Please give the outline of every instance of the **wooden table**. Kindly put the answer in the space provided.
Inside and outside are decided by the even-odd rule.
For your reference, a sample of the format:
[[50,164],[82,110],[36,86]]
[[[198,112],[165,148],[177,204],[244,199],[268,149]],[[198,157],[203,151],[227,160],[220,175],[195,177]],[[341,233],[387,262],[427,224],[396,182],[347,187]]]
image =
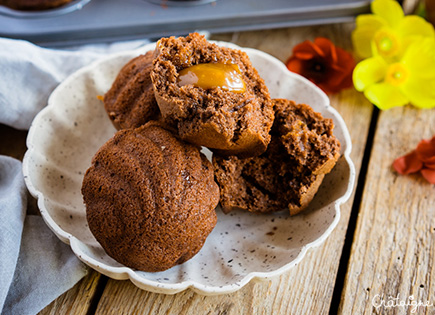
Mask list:
[[[379,112],[362,95],[352,88],[331,97],[331,103],[343,117],[349,129],[353,144],[352,156],[357,172],[356,187],[349,201],[341,207],[341,218],[337,227],[322,245],[309,251],[300,264],[282,275],[269,280],[250,283],[235,293],[218,296],[201,296],[189,290],[173,295],[156,294],[138,289],[129,281],[112,280],[93,270],[74,287],[47,306],[40,314],[252,314],[411,314],[412,307],[377,307],[383,299],[396,298],[397,304],[402,300],[407,301],[411,294],[417,302],[435,304],[435,185],[430,185],[419,175],[399,176],[392,169],[391,165],[394,159],[412,150],[422,138],[429,138],[435,134],[435,110],[419,110],[410,106]],[[252,47],[266,52],[284,61],[289,57],[295,44],[321,36],[331,39],[335,44],[348,50],[352,50],[350,35],[354,24],[331,25],[213,35],[212,39],[229,41],[245,47]],[[26,132],[0,126],[0,138],[7,143],[1,146],[0,153],[21,158],[25,150]],[[420,306],[415,314],[435,314],[435,306]]]

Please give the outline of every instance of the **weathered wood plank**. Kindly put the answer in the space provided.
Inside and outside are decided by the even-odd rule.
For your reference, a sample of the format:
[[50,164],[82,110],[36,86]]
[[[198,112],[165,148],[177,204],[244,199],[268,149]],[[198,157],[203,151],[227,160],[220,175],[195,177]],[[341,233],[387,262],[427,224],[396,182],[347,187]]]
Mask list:
[[[174,295],[156,294],[140,290],[128,281],[109,280],[97,309],[97,314],[174,314],[216,314],[324,314],[328,312],[330,304],[353,199],[353,196],[342,208],[342,216],[337,227],[323,245],[310,251],[299,265],[280,276],[267,281],[253,282],[235,293],[226,295],[206,297],[196,294],[190,290]],[[293,28],[274,30],[225,34],[211,37],[217,40],[231,41],[241,46],[260,49],[284,61],[289,57],[293,46],[301,41],[321,36],[329,38],[339,46],[350,49],[350,32],[354,25],[329,25],[324,26]],[[339,111],[349,128],[353,143],[352,158],[359,172],[371,117],[372,107],[361,94],[349,89],[331,98],[331,103]]]
[[26,143],[27,131],[19,130],[13,128],[0,123],[0,155],[6,155],[17,159],[22,160],[23,156],[26,151]]
[[97,291],[98,284],[101,279],[102,275],[96,271],[90,270],[88,275],[78,282],[73,288],[66,292],[55,300],[40,312],[39,315],[60,315],[64,314],[67,315],[71,314],[80,315],[89,314],[89,309],[93,299]]
[[[435,186],[428,183],[419,175],[401,176],[394,172],[391,165],[394,159],[411,151],[422,138],[431,138],[435,133],[435,110],[419,110],[408,106],[401,108],[397,108],[380,113],[360,210],[340,309],[342,314],[411,314],[413,306],[399,307],[376,307],[382,303],[381,298],[386,301],[399,297],[396,302],[404,301],[409,302],[408,297],[413,296],[415,302],[420,301],[426,303],[435,304],[435,263]],[[435,307],[419,307],[417,314],[435,314]]]

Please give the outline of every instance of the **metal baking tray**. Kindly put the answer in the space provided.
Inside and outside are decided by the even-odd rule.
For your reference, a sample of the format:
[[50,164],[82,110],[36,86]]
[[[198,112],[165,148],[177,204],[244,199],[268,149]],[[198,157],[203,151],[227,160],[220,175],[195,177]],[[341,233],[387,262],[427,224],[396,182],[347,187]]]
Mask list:
[[44,46],[53,46],[143,38],[157,38],[162,36],[186,34],[198,30],[215,33],[322,24],[352,21],[357,14],[368,12],[371,0],[215,0],[193,0],[187,1],[169,0],[75,0],[68,5],[57,9],[43,11],[27,12],[12,10],[4,7],[0,7],[0,36],[28,40]]

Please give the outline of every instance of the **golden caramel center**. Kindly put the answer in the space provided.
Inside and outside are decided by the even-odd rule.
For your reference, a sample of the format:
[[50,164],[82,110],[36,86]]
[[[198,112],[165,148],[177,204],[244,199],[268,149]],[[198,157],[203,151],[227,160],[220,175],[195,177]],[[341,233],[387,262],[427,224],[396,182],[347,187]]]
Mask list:
[[242,93],[246,91],[246,86],[239,68],[237,64],[209,63],[205,63],[201,64],[198,64],[184,69],[179,72],[178,82],[179,86],[183,86],[191,84],[197,87],[200,87],[204,89],[210,89],[218,87],[222,88],[223,90],[238,93]]

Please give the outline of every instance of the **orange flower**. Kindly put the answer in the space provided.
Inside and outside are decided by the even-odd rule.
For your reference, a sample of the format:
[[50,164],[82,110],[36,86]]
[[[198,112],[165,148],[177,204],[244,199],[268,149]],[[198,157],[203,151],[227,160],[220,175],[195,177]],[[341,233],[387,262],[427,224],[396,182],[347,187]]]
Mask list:
[[289,70],[305,77],[322,89],[326,94],[336,93],[343,89],[353,86],[352,79],[352,73],[355,66],[355,62],[351,54],[341,48],[337,47],[329,40],[325,38],[318,37],[313,42],[305,41],[295,46],[293,50],[293,55],[287,60],[286,65]]
[[416,149],[405,155],[396,159],[393,163],[393,167],[399,174],[406,175],[412,173],[420,172],[425,179],[431,184],[435,184],[435,136],[428,140],[424,140],[420,141],[416,148]]

